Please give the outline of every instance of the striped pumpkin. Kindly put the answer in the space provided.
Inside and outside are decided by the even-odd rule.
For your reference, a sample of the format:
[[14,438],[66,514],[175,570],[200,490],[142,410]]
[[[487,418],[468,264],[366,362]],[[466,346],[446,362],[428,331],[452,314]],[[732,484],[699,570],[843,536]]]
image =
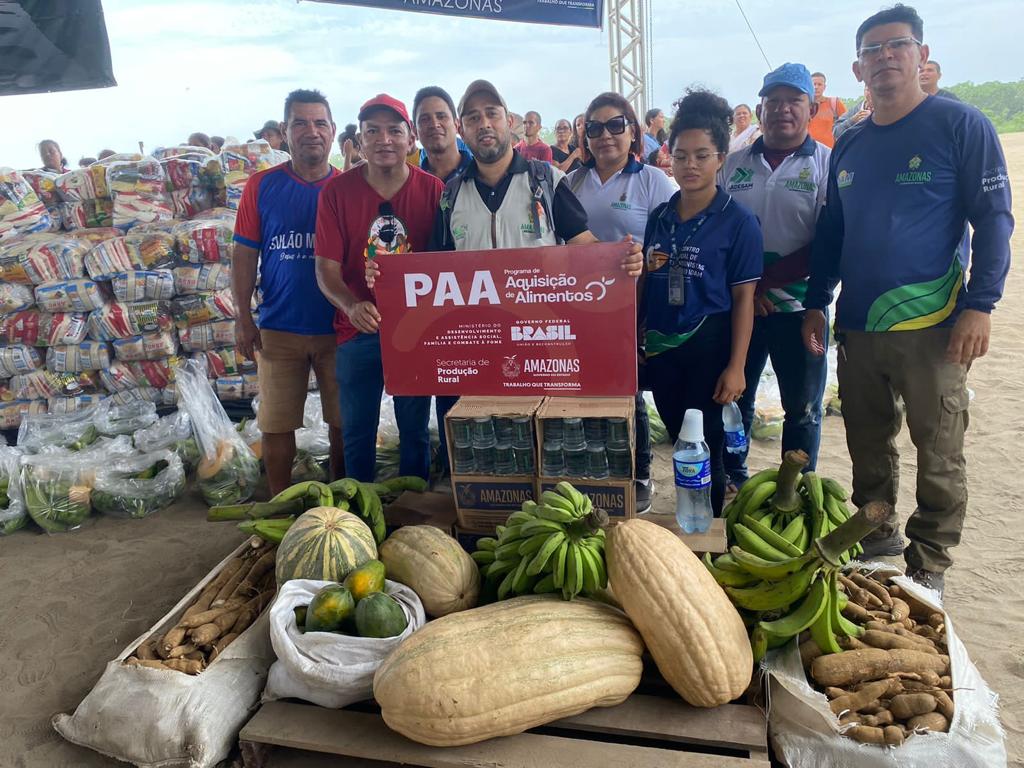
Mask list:
[[316,507],[303,513],[288,530],[278,548],[276,556],[276,578],[279,586],[290,579],[311,579],[341,582],[352,570],[369,561],[377,558],[377,551],[372,532],[360,518],[353,514],[334,507]]

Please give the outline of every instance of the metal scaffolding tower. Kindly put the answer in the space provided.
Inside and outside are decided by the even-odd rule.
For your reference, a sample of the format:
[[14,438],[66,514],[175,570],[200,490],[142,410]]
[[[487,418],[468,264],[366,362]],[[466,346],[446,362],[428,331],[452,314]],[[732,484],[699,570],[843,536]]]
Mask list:
[[606,0],[608,17],[611,89],[623,95],[633,106],[641,120],[648,107],[648,101],[652,87],[652,74],[649,39],[651,28],[651,19],[647,0]]

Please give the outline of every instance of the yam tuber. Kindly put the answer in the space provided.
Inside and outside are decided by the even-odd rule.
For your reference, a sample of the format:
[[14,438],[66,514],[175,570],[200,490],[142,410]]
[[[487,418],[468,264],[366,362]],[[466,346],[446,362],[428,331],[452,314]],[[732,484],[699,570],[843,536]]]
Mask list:
[[811,661],[811,673],[813,678],[819,685],[843,687],[867,680],[876,680],[891,673],[904,672],[916,672],[923,669],[929,669],[943,675],[948,668],[949,658],[942,655],[924,653],[916,650],[897,649],[890,651],[874,648],[869,648],[821,656]]
[[172,649],[182,644],[186,635],[186,628],[177,625],[168,631],[157,645],[157,653],[165,660]]
[[946,675],[940,677],[938,686],[945,690],[952,690],[952,683],[951,676]]
[[168,659],[171,659],[183,657],[196,651],[196,646],[192,643],[188,644],[180,645],[172,649],[168,654]]
[[190,631],[190,635],[195,645],[201,645],[211,643],[222,635],[222,631],[218,625],[214,623],[209,623]]
[[159,658],[154,647],[154,641],[151,639],[147,639],[137,648],[135,652],[138,658],[142,660],[156,660]]
[[802,663],[805,668],[810,666],[814,660],[822,656],[824,652],[812,638],[801,642],[799,648]]
[[824,691],[825,695],[831,700],[848,694],[848,692],[840,688],[834,687],[826,687]]
[[276,561],[276,549],[272,549],[264,554],[254,563],[239,585],[238,592],[244,595],[250,594],[256,590],[257,586],[261,580],[266,574],[274,569]]
[[886,745],[883,728],[859,725],[850,728],[842,733],[847,736],[859,742],[869,744]]
[[225,583],[234,577],[237,572],[242,569],[246,561],[244,556],[239,556],[228,562],[225,566],[203,590],[193,605],[185,611],[182,618],[185,619],[209,609],[212,603]]
[[226,581],[223,584],[211,603],[211,607],[215,608],[223,606],[233,595],[246,574],[247,570],[243,565]]
[[227,634],[220,638],[214,643],[211,651],[210,652],[210,662],[214,661],[232,641],[238,637],[238,635],[234,633]]
[[908,720],[913,717],[935,711],[937,707],[936,699],[930,693],[906,693],[894,696],[890,704],[890,710],[895,718],[899,720]]
[[199,674],[203,668],[203,663],[199,661],[180,658],[170,659],[163,662],[165,668],[191,675]]
[[853,582],[873,595],[879,600],[880,605],[891,611],[893,602],[892,598],[886,588],[880,583],[858,572],[854,572],[849,576]]
[[878,700],[884,696],[890,695],[890,691],[899,681],[887,679],[866,685],[853,693],[848,693],[832,700],[829,704],[831,711],[838,715],[847,711],[857,712],[868,707],[878,706]]
[[890,611],[894,622],[900,622],[910,618],[910,607],[905,601],[899,598],[892,598]]
[[887,709],[883,709],[876,714],[861,716],[861,725],[877,727],[882,727],[893,724],[894,720],[892,712]]
[[936,711],[942,714],[951,724],[954,714],[954,705],[950,696],[945,691],[939,690],[932,692],[937,702]]
[[889,725],[884,728],[884,737],[886,745],[895,746],[899,746],[903,744],[905,739],[904,731],[901,727],[893,725]]
[[925,624],[938,631],[944,626],[944,622],[945,620],[943,614],[937,612],[929,615]]
[[862,649],[870,647],[857,638],[847,636],[839,637],[838,644],[844,650],[853,650]]
[[931,712],[913,717],[907,723],[907,728],[912,731],[925,730],[940,732],[945,732],[948,730],[949,722],[946,717],[938,712]]
[[859,638],[863,643],[874,648],[888,650],[899,649],[914,650],[935,655],[939,653],[929,644],[925,646],[918,642],[894,633],[869,629]]
[[841,613],[848,619],[858,624],[862,624],[873,619],[866,609],[851,599],[847,603],[842,609]]

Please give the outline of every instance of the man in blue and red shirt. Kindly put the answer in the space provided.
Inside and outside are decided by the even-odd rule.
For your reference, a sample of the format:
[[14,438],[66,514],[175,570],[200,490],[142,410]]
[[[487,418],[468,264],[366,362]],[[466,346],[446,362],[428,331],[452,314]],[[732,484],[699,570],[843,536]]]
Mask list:
[[[327,99],[317,91],[295,90],[285,101],[285,132],[293,160],[253,175],[247,182],[239,206],[235,227],[232,263],[232,288],[239,314],[236,324],[237,347],[248,359],[258,359],[260,394],[258,422],[263,435],[263,456],[272,495],[289,487],[296,448],[294,431],[302,426],[310,368],[314,370],[321,393],[323,417],[329,427],[332,476],[344,476],[340,413],[334,369],[335,346],[333,328],[334,309],[317,287],[314,251],[318,197],[322,188],[339,173],[328,162],[336,131]],[[258,312],[258,326],[248,311],[258,276],[262,299]]]

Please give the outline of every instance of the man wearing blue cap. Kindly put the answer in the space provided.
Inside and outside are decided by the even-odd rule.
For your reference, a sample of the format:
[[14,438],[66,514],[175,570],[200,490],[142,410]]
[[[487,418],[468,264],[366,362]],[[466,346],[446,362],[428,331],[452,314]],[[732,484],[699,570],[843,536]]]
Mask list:
[[[799,449],[807,453],[813,470],[818,452],[822,411],[821,404],[827,373],[826,357],[813,355],[804,348],[801,333],[811,248],[817,216],[824,202],[830,149],[809,136],[808,125],[817,108],[811,74],[803,64],[786,63],[766,75],[759,94],[762,136],[748,146],[728,155],[718,182],[731,195],[754,212],[761,223],[764,241],[764,271],[755,293],[755,318],[745,371],[747,387],[739,403],[746,433],[750,434],[758,382],[769,357],[778,380],[785,417],[782,440],[782,452]],[[726,453],[725,465],[731,481],[739,486],[747,478],[746,449],[739,453]]]

